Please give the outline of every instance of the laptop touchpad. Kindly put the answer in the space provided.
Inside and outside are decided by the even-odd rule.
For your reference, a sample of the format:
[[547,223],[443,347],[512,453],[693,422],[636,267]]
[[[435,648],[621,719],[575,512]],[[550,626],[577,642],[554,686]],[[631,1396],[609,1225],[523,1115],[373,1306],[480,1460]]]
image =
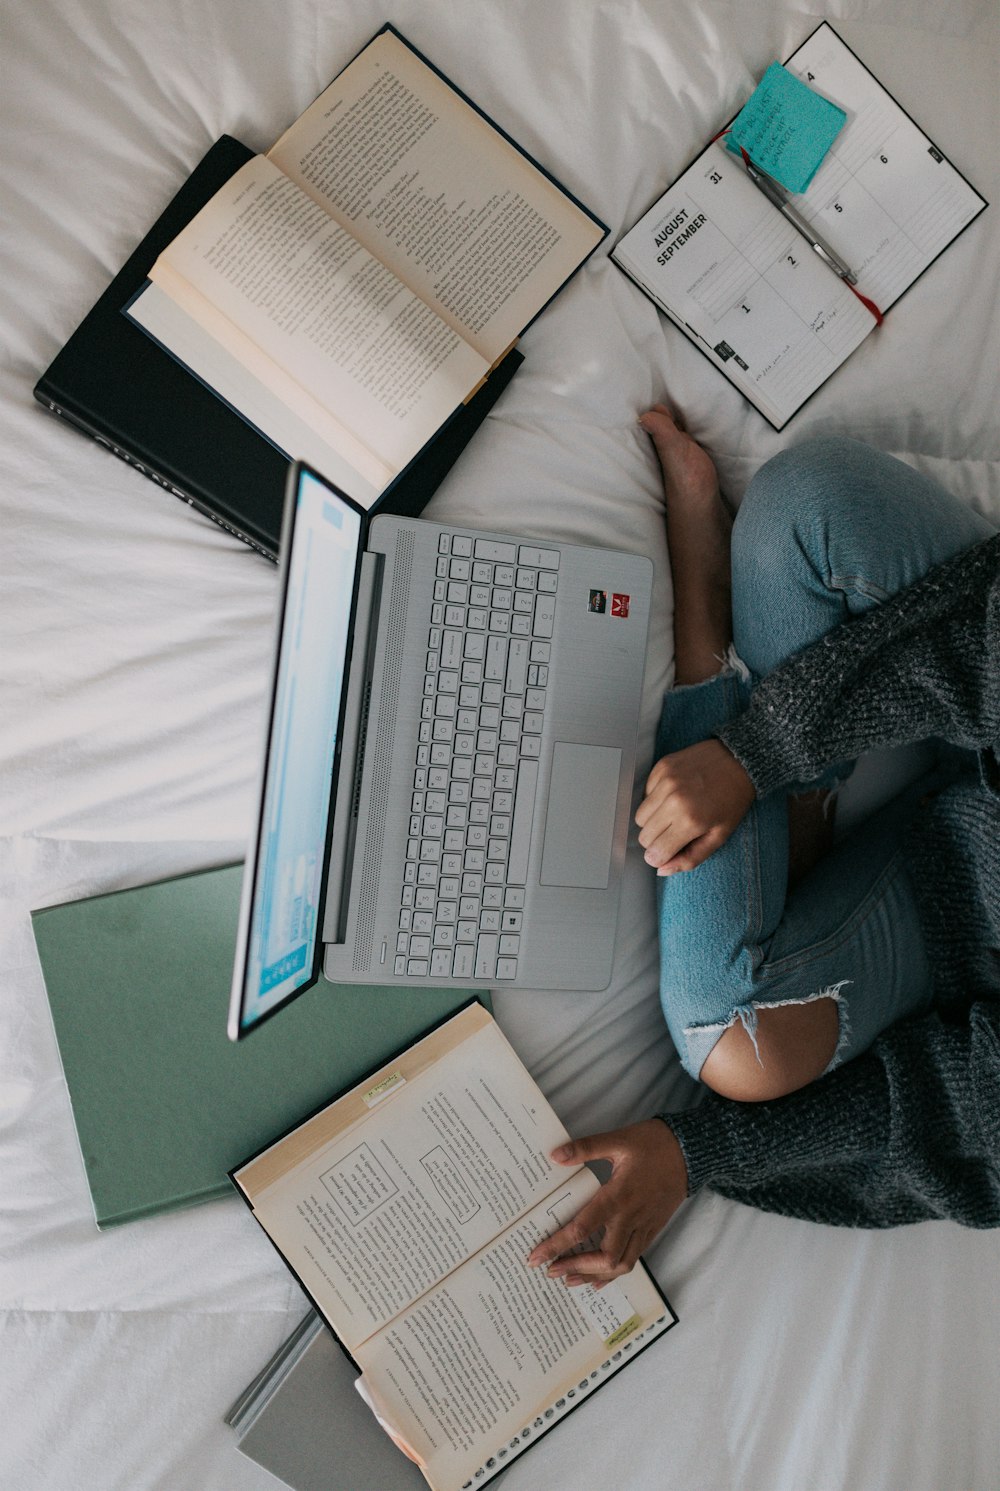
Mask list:
[[621,751],[615,748],[557,741],[554,749],[540,877],[541,884],[570,887],[606,888],[608,883],[620,773]]

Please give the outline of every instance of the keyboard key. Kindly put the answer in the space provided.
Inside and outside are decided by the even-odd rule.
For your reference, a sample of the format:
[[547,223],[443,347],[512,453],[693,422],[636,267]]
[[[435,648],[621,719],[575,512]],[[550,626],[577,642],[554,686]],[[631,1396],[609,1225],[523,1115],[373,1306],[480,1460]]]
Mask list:
[[396,955],[394,962],[394,972],[396,976],[405,976],[407,960],[405,955]]
[[487,642],[484,669],[484,680],[503,681],[506,676],[508,664],[507,660],[508,648],[507,638],[491,635]]
[[463,633],[452,629],[447,629],[443,632],[440,659],[440,666],[447,669],[457,669],[460,665],[463,643]]
[[487,886],[483,888],[482,896],[483,906],[492,909],[500,909],[502,905],[503,892],[501,888],[497,886]]
[[512,637],[526,638],[531,635],[532,621],[531,615],[523,614],[514,614],[511,618],[510,632]]
[[433,721],[432,738],[433,742],[450,742],[455,734],[455,728],[453,720],[449,718],[437,718]]
[[474,960],[474,947],[465,945],[459,945],[455,948],[452,974],[457,979],[465,979],[473,976]]
[[490,605],[491,595],[491,587],[487,585],[478,585],[474,584],[470,587],[469,594],[469,603],[474,606],[488,609]]
[[410,945],[409,950],[411,958],[421,958],[428,957],[430,953],[431,943],[429,936],[421,936],[413,935],[410,939]]
[[416,881],[419,886],[436,886],[439,874],[436,864],[432,862],[424,862],[416,866]]
[[505,907],[519,909],[524,907],[525,892],[524,889],[515,887],[508,887],[505,892],[504,901]]
[[494,584],[512,589],[514,584],[515,571],[513,567],[509,565],[498,565],[494,574]]
[[469,603],[469,587],[466,583],[452,580],[448,582],[446,598],[450,604],[464,606]]
[[447,533],[443,532],[439,534],[438,545],[438,549],[439,553],[446,554],[450,553],[451,541],[451,536]]
[[491,585],[493,581],[494,567],[492,563],[481,561],[475,561],[472,566],[471,578],[472,582],[482,584]]
[[426,886],[421,886],[416,889],[414,900],[415,907],[419,910],[432,910],[436,902],[436,891]]
[[505,910],[502,915],[501,922],[501,931],[505,933],[510,932],[519,932],[522,924],[522,913],[518,911]]
[[407,963],[407,976],[426,976],[428,972],[428,961],[424,959],[411,958]]
[[545,703],[545,694],[544,690],[536,688],[527,688],[525,694],[525,710],[543,711]]
[[445,830],[443,837],[443,847],[446,852],[461,852],[464,848],[465,843],[464,828],[450,828]]
[[479,714],[476,708],[466,707],[458,710],[456,717],[456,728],[463,733],[468,733],[476,731],[479,725]]
[[446,556],[439,556],[436,561],[436,567],[435,572],[437,577],[442,578],[446,578],[448,574],[449,560]]
[[557,577],[555,573],[547,572],[541,572],[538,577],[538,590],[542,592],[555,593],[557,589]]
[[535,761],[523,760],[519,766],[507,876],[508,881],[513,884],[524,884],[526,880],[530,840],[539,765]]
[[467,624],[470,629],[481,631],[485,631],[487,624],[488,614],[486,610],[479,608],[469,608],[467,619]]
[[452,756],[451,743],[438,741],[429,746],[429,762],[436,766],[446,766],[450,763]]
[[539,712],[528,711],[524,713],[523,722],[523,729],[526,734],[540,734],[542,729],[543,721],[543,716]]
[[530,758],[536,761],[540,758],[540,736],[534,735],[525,735],[522,739],[520,745],[521,754],[522,758]]
[[466,609],[464,605],[448,604],[444,610],[444,622],[446,627],[453,627],[464,628],[466,621]]
[[535,570],[530,568],[519,568],[516,573],[515,583],[518,590],[532,590],[536,588],[537,575]]
[[549,595],[539,594],[536,599],[533,623],[533,632],[536,637],[549,638],[553,635],[554,623],[555,603],[553,597]]
[[[455,557],[450,562],[448,573],[451,579],[458,581],[469,581],[471,565],[469,559],[462,557]],[[455,553],[454,546],[453,553]]]
[[503,885],[507,877],[507,874],[504,863],[499,861],[493,861],[486,864],[485,875],[486,883],[490,885]]
[[430,975],[435,978],[450,977],[452,970],[453,955],[450,948],[435,948],[432,953],[430,963]]
[[456,930],[454,922],[436,924],[433,936],[434,946],[451,948],[454,944],[456,939]]
[[413,913],[413,920],[412,931],[417,934],[425,935],[431,933],[433,926],[433,911],[418,911]]
[[489,617],[489,630],[491,634],[506,634],[510,632],[511,620],[509,614],[505,611],[496,610],[498,611],[491,611]]
[[517,612],[525,612],[530,614],[532,612],[534,603],[534,593],[522,590],[518,590],[514,592],[513,605],[513,610]]
[[514,563],[517,558],[517,549],[515,545],[503,542],[484,539],[476,539],[474,546],[475,558],[485,560],[504,563]]
[[500,936],[498,950],[500,955],[506,957],[516,957],[519,951],[519,946],[520,938],[516,935],[510,934]]
[[476,977],[487,979],[493,978],[495,974],[498,938],[495,934],[484,933],[480,935],[476,945],[476,955],[474,972]]
[[439,579],[434,582],[433,593],[435,601],[444,601],[446,594],[446,583],[444,579]]
[[491,681],[486,681],[482,684],[481,693],[481,700],[483,705],[497,706],[501,704],[503,695],[503,688],[501,682]]
[[500,914],[497,910],[484,909],[480,916],[480,927],[482,931],[489,932],[495,932],[499,931],[500,921]]
[[509,645],[505,678],[505,689],[508,694],[521,694],[525,688],[526,674],[529,656],[529,646],[528,641],[513,637]]
[[479,936],[478,917],[471,919],[464,919],[459,921],[456,928],[456,934],[457,942],[475,944]]
[[463,865],[462,855],[459,853],[451,853],[447,852],[442,855],[440,865],[441,873],[451,876],[459,875],[462,871]]
[[489,817],[489,803],[487,799],[479,800],[478,799],[471,802],[469,806],[469,819],[470,823],[480,824],[484,825],[488,823]]
[[465,635],[464,646],[464,657],[471,661],[482,661],[485,654],[486,640],[481,634],[469,632]]
[[445,808],[447,799],[445,792],[438,790],[428,791],[424,796],[425,805],[424,812],[432,814],[439,814],[443,812]]
[[510,610],[512,606],[512,591],[509,589],[494,588],[492,592],[492,605],[493,609],[502,610]]
[[438,894],[442,901],[457,901],[459,894],[460,883],[457,875],[443,876],[439,883]]
[[[516,744],[502,743],[498,746],[497,758],[500,768],[509,772],[517,764],[518,752]],[[514,779],[512,774],[509,782],[504,781],[503,785],[513,785]],[[499,781],[500,771],[497,775]]]
[[515,958],[507,957],[498,958],[495,977],[500,981],[505,981],[514,980],[517,975],[517,962]]
[[547,642],[538,640],[533,640],[530,647],[530,656],[532,662],[543,663],[548,663],[550,659],[551,644]]
[[481,873],[467,872],[462,875],[462,895],[479,898],[483,892],[483,878]]

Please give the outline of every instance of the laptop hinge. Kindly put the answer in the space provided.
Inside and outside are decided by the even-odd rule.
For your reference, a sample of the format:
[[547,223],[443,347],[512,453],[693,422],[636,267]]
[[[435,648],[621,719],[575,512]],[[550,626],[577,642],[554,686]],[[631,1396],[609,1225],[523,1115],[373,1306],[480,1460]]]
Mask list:
[[333,806],[328,867],[325,891],[322,938],[325,943],[341,943],[345,937],[352,864],[355,846],[360,791],[363,771],[377,632],[376,626],[384,560],[381,554],[366,552],[361,557],[355,618],[355,635],[350,664],[342,730],[342,746]]

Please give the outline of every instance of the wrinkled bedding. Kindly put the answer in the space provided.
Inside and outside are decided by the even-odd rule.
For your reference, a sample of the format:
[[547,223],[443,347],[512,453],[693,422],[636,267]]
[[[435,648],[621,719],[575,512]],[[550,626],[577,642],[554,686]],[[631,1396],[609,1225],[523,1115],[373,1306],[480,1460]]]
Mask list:
[[[166,8],[121,0],[3,0],[2,182],[5,258],[0,304],[5,380],[0,406],[0,887],[0,1485],[14,1491],[263,1491],[275,1481],[238,1454],[220,1416],[305,1310],[303,1296],[236,1199],[97,1233],[29,926],[28,909],[241,857],[248,827],[276,591],[273,566],[32,403],[34,381],[209,144],[224,131],[265,149],[387,17],[619,234],[744,100],[757,76],[827,18],[990,201],[998,199],[997,8],[983,0],[839,0],[815,12],[792,0],[451,0],[180,1]],[[888,1234],[851,1233],[772,1218],[704,1193],[686,1207],[649,1256],[681,1325],[508,1473],[509,1491],[626,1487],[643,1491],[988,1491],[1000,1462],[998,1239],[939,1222]],[[650,764],[660,697],[671,676],[671,596],[660,483],[637,413],[667,395],[713,454],[733,500],[771,453],[812,435],[844,431],[900,456],[1000,522],[998,239],[994,207],[939,260],[839,374],[777,435],[599,252],[523,338],[526,363],[433,501],[433,513],[457,522],[629,548],[653,557],[656,581],[640,741],[641,770]],[[602,995],[497,994],[498,1018],[571,1130],[593,1132],[691,1099],[658,1011],[653,884],[632,844],[612,988]]]

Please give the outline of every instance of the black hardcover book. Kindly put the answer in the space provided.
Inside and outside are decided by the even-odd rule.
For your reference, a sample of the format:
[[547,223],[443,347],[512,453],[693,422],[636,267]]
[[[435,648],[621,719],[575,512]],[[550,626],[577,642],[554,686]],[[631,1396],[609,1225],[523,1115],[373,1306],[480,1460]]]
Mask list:
[[[36,384],[34,395],[48,409],[77,426],[124,460],[272,560],[277,558],[288,458],[123,315],[123,309],[143,285],[156,258],[209,199],[254,153],[238,141],[225,135],[214,144]],[[462,406],[378,500],[377,509],[418,516],[524,358],[512,349],[466,406]]]

